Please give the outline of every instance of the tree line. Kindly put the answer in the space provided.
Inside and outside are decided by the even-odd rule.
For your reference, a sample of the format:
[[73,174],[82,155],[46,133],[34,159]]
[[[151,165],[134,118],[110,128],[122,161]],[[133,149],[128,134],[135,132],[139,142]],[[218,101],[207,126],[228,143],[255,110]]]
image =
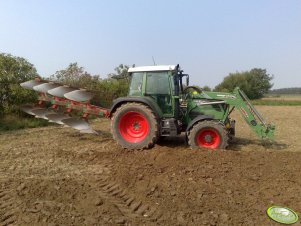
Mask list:
[[107,108],[110,107],[114,99],[122,96],[126,96],[128,91],[128,86],[127,71],[130,66],[121,64],[115,68],[115,72],[107,75],[107,78],[103,79],[98,75],[91,75],[76,63],[71,63],[67,68],[59,71],[47,78],[47,80],[54,81],[59,83],[65,85],[78,88],[84,88],[94,93],[94,97],[90,103]]
[[[104,79],[99,75],[92,75],[86,71],[76,63],[70,63],[67,68],[58,71],[45,79],[74,87],[83,88],[92,91],[95,95],[91,103],[97,105],[104,107],[110,107],[114,99],[118,97],[127,95],[129,82],[127,75],[128,65],[120,64],[114,70],[114,72],[109,74]],[[19,106],[25,103],[34,103],[37,99],[37,94],[33,91],[24,89],[19,86],[20,83],[39,77],[35,66],[23,58],[4,53],[0,53],[0,116],[6,114],[19,111]],[[223,79],[223,81],[212,90],[216,91],[231,92],[237,85],[248,95],[250,99],[256,99],[260,98],[271,89],[273,85],[271,81],[274,77],[269,75],[265,69],[255,68],[249,71],[231,73]],[[204,86],[202,90],[211,90],[209,86]]]
[[250,99],[259,99],[263,97],[272,87],[274,85],[270,82],[273,78],[274,77],[268,74],[266,69],[256,68],[255,68],[248,71],[232,73],[225,77],[223,81],[215,87],[214,91],[220,91],[229,92],[233,91],[234,88],[238,86],[239,88],[243,90]]
[[[127,95],[128,87],[128,81],[126,77],[128,66],[121,64],[116,67],[113,73],[108,74],[106,78],[102,79],[100,75],[92,75],[86,71],[76,63],[70,63],[66,69],[60,70],[48,77],[41,79],[44,79],[57,82],[63,85],[66,85],[77,88],[84,88],[94,93],[95,95],[91,103],[97,105],[104,107],[110,107],[114,99],[118,97]],[[39,77],[36,68],[24,58],[10,55],[11,54],[0,53],[0,116],[7,114],[19,112],[19,107],[23,104],[36,102],[38,97],[36,92],[22,88],[19,84]]]
[[269,94],[274,94],[278,95],[285,94],[300,95],[301,93],[301,87],[290,87],[292,88],[288,88],[274,89],[269,91]]

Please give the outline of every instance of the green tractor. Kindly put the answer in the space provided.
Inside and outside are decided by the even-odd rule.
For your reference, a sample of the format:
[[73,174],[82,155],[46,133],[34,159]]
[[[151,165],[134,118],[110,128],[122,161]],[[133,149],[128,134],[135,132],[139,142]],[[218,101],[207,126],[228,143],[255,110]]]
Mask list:
[[[32,80],[21,84],[22,87],[35,90],[40,93],[39,103],[35,105],[28,105],[21,107],[24,111],[37,117],[44,118],[56,123],[66,125],[85,133],[96,133],[87,122],[87,117],[91,114],[111,118],[111,128],[114,139],[123,147],[127,149],[147,149],[153,147],[159,137],[176,136],[185,132],[187,143],[193,148],[197,147],[215,149],[223,149],[227,147],[230,139],[235,135],[235,120],[231,119],[230,115],[236,107],[251,128],[261,139],[273,139],[275,127],[266,123],[263,118],[250,102],[246,95],[238,87],[232,93],[212,92],[206,92],[194,86],[189,86],[189,76],[182,71],[178,65],[164,65],[160,66],[150,66],[129,68],[128,73],[130,83],[128,96],[117,98],[110,109],[106,109],[90,104],[93,93],[83,90],[79,90],[46,81]],[[74,119],[70,114],[72,110],[80,110],[83,114],[82,119]],[[43,107],[45,102],[52,102],[52,107],[47,109]],[[58,112],[58,108],[63,108],[63,113]],[[186,81],[184,86],[184,77]]]

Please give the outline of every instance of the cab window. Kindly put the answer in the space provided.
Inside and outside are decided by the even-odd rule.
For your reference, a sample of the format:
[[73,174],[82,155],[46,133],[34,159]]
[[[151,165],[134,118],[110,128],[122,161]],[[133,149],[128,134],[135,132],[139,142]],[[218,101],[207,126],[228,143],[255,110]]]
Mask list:
[[170,93],[169,80],[167,72],[151,72],[147,73],[147,79],[146,94],[153,94],[166,95],[170,95]]
[[131,75],[131,79],[129,91],[129,96],[141,96],[142,88],[143,78],[143,74],[145,73],[134,73]]

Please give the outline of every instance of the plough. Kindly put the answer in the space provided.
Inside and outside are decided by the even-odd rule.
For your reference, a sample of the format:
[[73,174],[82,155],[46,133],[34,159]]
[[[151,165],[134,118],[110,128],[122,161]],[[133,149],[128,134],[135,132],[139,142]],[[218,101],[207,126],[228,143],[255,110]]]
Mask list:
[[[97,134],[97,132],[92,129],[87,121],[89,115],[94,115],[108,117],[109,115],[109,109],[101,108],[101,107],[90,104],[90,100],[95,96],[92,93],[85,90],[81,90],[59,84],[37,78],[34,80],[28,81],[20,84],[23,88],[36,91],[39,95],[38,99],[38,103],[34,105],[25,105],[21,106],[21,110],[25,112],[38,118],[46,119],[50,122],[68,126],[80,131],[82,133],[93,133]],[[75,110],[83,113],[80,119],[71,117],[70,113]],[[49,108],[44,108],[49,101],[53,105]]]

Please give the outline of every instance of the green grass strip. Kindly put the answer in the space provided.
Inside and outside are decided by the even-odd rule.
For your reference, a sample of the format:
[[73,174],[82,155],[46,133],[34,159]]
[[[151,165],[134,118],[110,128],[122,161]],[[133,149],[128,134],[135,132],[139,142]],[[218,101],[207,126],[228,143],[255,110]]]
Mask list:
[[257,105],[275,106],[301,106],[301,101],[297,100],[264,100],[258,99],[260,100],[254,100],[253,99],[252,104]]
[[24,117],[16,115],[9,115],[0,118],[0,131],[6,131],[22,129],[29,128],[41,127],[46,126],[49,124],[47,120],[39,119],[31,117]]

